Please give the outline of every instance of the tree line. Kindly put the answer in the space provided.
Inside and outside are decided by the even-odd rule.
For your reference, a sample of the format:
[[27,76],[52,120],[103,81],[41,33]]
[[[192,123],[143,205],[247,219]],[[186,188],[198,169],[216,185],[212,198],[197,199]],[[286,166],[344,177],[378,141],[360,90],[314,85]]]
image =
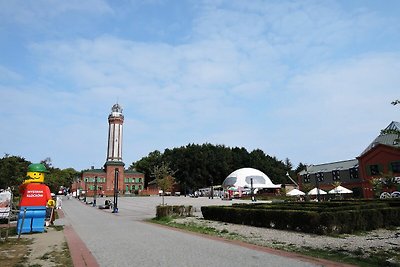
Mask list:
[[[232,172],[240,168],[249,167],[257,169],[265,173],[276,184],[291,183],[286,174],[287,172],[294,179],[297,173],[303,169],[305,165],[301,163],[294,171],[290,160],[287,158],[283,161],[265,154],[261,149],[255,149],[250,152],[246,149],[242,147],[235,147],[231,148],[223,145],[214,145],[207,143],[202,145],[196,144],[190,144],[176,148],[169,149],[165,149],[163,153],[157,150],[151,152],[145,157],[131,164],[129,168],[145,173],[145,185],[156,178],[154,174],[154,170],[165,163],[169,166],[174,175],[175,181],[180,185],[182,189],[195,190],[213,185],[221,185],[224,179]],[[6,154],[0,160],[0,189],[12,188],[14,193],[18,196],[18,188],[25,179],[28,167],[32,163],[21,156],[14,156]],[[69,187],[75,179],[81,176],[81,173],[72,168],[61,169],[52,166],[51,159],[47,158],[39,162],[44,164],[49,172],[45,177],[45,184],[49,186],[51,192],[58,192],[61,186]]]
[[[0,160],[0,189],[11,188],[15,195],[19,195],[18,187],[22,184],[26,177],[28,166],[33,163],[20,156],[13,156],[6,153]],[[73,169],[73,168],[61,169],[53,167],[50,158],[46,158],[39,163],[44,164],[49,172],[45,175],[45,179],[44,183],[49,186],[51,192],[58,192],[61,186],[65,187],[69,187],[72,183],[75,178],[79,176],[80,173]]]
[[129,168],[139,171],[144,173],[146,183],[154,179],[152,172],[155,166],[160,166],[164,163],[168,163],[171,169],[175,172],[174,177],[176,182],[183,188],[190,190],[195,190],[213,185],[221,185],[224,179],[232,172],[240,168],[249,167],[257,169],[264,172],[275,184],[292,183],[287,177],[287,172],[293,179],[297,172],[302,169],[305,165],[300,163],[295,171],[288,157],[283,161],[265,154],[262,150],[256,149],[250,152],[243,148],[236,147],[232,148],[221,145],[214,145],[207,143],[202,145],[194,144],[190,144],[177,148],[167,149],[162,153],[157,150],[151,152],[145,157],[131,164]]

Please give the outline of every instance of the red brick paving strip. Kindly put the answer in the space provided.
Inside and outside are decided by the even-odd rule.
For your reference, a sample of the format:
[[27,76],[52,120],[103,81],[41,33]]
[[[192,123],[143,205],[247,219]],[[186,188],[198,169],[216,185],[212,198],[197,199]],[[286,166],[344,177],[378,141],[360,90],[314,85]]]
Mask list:
[[[79,237],[71,226],[64,226],[64,235],[68,244],[69,249],[73,263],[74,267],[99,267],[99,265],[94,257],[84,243]],[[62,210],[57,210],[60,219],[64,217]]]

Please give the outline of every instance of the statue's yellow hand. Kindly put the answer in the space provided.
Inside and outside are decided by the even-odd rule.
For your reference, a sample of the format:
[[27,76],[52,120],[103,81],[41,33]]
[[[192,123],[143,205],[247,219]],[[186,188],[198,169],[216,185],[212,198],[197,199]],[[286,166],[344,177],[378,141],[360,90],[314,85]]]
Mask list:
[[54,207],[55,205],[55,201],[53,200],[48,200],[47,205],[50,207]]

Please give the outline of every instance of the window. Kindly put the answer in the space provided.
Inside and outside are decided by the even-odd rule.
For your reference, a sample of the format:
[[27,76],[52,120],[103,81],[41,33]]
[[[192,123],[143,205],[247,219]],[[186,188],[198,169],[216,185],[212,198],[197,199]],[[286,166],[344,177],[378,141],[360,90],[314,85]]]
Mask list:
[[261,176],[247,176],[245,180],[247,184],[251,185],[251,181],[253,181],[253,184],[266,184],[266,183],[265,179]]
[[400,173],[400,161],[396,161],[398,162],[392,162],[391,165],[391,169],[393,173]]
[[316,174],[316,179],[319,181],[317,182],[322,182],[324,179],[324,173],[323,172],[319,172],[317,173]]
[[310,183],[310,175],[309,174],[305,174],[304,176],[303,174],[303,179],[304,183]]
[[358,167],[353,167],[355,168],[351,168],[349,169],[350,175],[350,179],[357,179],[359,178],[358,171]]
[[233,186],[236,183],[237,179],[236,177],[229,177],[225,179],[222,185],[225,187]]
[[332,176],[334,181],[340,180],[340,171],[338,170],[333,170],[332,172]]
[[379,173],[379,166],[377,165],[370,165],[369,168],[371,175],[379,175],[380,171]]

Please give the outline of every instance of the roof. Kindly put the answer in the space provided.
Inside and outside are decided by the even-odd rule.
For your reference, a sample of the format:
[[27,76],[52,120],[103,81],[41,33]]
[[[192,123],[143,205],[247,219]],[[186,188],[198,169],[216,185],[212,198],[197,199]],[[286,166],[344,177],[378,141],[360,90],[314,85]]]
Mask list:
[[127,173],[138,174],[144,174],[140,172],[135,169],[128,169],[123,172]]
[[[88,169],[83,171],[83,173],[87,174],[88,173],[105,173],[105,169],[103,168],[101,169]],[[130,169],[126,169],[125,168],[124,173],[135,174],[139,174],[143,175],[143,173],[139,172],[135,169],[129,170]]]
[[330,172],[336,170],[347,170],[356,167],[358,167],[358,160],[356,159],[353,159],[349,160],[335,162],[322,164],[314,165],[309,165],[307,166],[307,170],[303,170],[298,174],[303,175],[307,173],[310,174],[321,172]]
[[105,173],[105,170],[103,169],[86,169],[88,170],[84,170],[83,173]]
[[224,180],[222,185],[224,188],[233,186],[236,187],[246,187],[251,188],[251,182],[253,182],[253,188],[280,188],[281,186],[280,184],[276,185],[272,183],[272,182],[268,176],[262,172],[256,169],[252,168],[242,168],[233,172]]
[[380,135],[374,139],[372,143],[368,145],[366,149],[360,154],[360,156],[364,154],[376,146],[376,145],[381,144],[393,147],[400,147],[399,136],[399,134],[393,132],[397,131],[400,132],[400,123],[398,122],[393,121],[383,130],[382,130]]

